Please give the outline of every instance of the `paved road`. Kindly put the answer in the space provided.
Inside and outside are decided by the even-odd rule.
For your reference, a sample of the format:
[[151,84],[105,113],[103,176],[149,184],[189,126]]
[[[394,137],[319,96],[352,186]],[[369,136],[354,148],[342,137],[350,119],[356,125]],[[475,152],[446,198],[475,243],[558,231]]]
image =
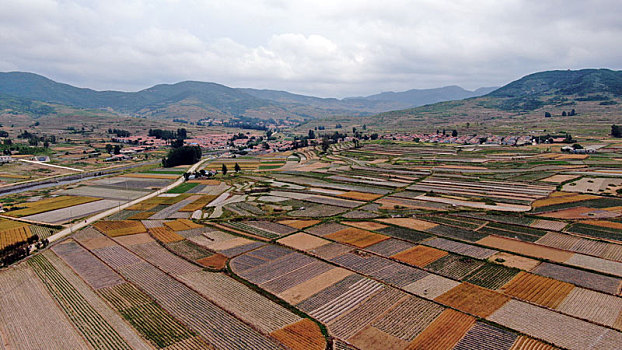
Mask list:
[[[182,176],[174,182],[159,190],[137,199],[119,206],[100,213],[70,226],[56,233],[48,238],[49,242],[52,243],[85,227],[95,222],[126,208],[159,195],[183,183],[185,178]],[[201,166],[205,162],[213,159],[213,157],[209,157],[194,164],[187,172],[193,172]]]

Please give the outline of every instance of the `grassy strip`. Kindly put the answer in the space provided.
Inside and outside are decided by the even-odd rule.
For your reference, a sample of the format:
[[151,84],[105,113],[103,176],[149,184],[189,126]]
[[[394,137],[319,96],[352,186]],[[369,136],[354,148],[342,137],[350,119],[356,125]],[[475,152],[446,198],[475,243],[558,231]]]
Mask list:
[[169,193],[177,193],[179,194],[184,193],[195,187],[200,184],[196,183],[185,182],[166,192]]

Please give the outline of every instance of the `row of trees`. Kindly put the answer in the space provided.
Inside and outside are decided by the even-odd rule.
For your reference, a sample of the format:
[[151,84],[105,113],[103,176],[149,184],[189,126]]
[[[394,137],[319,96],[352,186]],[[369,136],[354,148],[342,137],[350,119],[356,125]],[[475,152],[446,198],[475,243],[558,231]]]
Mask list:
[[108,134],[114,134],[118,137],[127,137],[131,136],[131,134],[130,132],[126,130],[119,129],[113,128],[115,129],[109,128],[108,130]]
[[38,243],[36,245],[37,248],[43,248],[49,244],[49,241],[46,239],[39,241],[39,237],[35,234],[24,241],[17,242],[4,247],[3,249],[0,249],[0,266],[7,266],[13,263],[22,259],[30,254],[30,250],[29,246],[34,243]]
[[[567,113],[566,111],[562,111],[561,117],[562,116],[575,116],[576,114],[576,113],[575,109],[572,109],[571,111]],[[546,117],[544,118],[551,118],[552,116],[553,115],[549,112],[545,112],[544,116]]]
[[175,139],[179,139],[183,140],[187,138],[187,130],[184,128],[180,128],[175,131],[159,129],[149,129],[148,136],[154,137],[158,139],[171,140]]

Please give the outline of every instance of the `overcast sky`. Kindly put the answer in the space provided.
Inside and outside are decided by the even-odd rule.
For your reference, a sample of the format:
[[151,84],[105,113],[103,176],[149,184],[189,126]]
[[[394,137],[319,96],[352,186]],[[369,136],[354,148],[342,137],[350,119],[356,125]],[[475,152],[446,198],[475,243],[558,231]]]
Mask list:
[[605,68],[622,69],[622,2],[618,0],[473,0],[469,1],[423,0],[215,0],[193,1],[178,0],[158,1],[107,0],[102,1],[26,0],[0,0],[0,71],[30,71],[64,82],[83,87],[135,91],[159,83],[172,83],[185,80],[213,81],[234,87],[268,88],[326,97],[367,95],[379,92],[457,85],[470,89],[485,86],[499,86],[533,72],[552,69]]

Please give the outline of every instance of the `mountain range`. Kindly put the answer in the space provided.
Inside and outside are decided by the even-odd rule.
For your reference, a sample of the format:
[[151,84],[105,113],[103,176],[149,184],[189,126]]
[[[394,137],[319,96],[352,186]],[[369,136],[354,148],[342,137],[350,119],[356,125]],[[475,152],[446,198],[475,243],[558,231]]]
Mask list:
[[0,73],[0,96],[7,98],[38,101],[81,108],[98,109],[109,109],[119,113],[145,117],[170,119],[174,118],[194,121],[206,118],[223,118],[235,116],[282,119],[305,119],[338,115],[368,115],[386,111],[408,108],[444,101],[468,98],[486,94],[496,88],[485,88],[469,91],[457,86],[450,86],[432,89],[415,89],[402,92],[386,92],[365,97],[354,97],[341,99],[331,98],[321,98],[290,93],[285,91],[233,88],[210,82],[186,81],[174,84],[161,84],[136,92],[100,91],[63,84],[33,73],[19,72]]

